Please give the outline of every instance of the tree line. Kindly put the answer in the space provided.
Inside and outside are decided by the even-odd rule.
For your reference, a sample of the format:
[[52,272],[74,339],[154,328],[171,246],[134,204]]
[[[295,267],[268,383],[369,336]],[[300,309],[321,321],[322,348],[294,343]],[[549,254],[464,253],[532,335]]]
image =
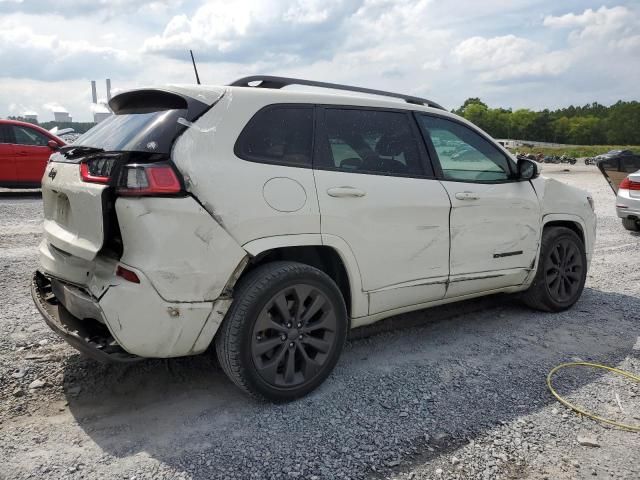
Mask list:
[[[620,101],[608,107],[595,102],[584,106],[570,106],[563,109],[535,111],[527,109],[514,110],[501,108],[490,108],[478,98],[468,98],[460,108],[452,110],[486,131],[495,138],[502,138],[582,145],[640,145],[640,102],[634,101],[628,102]],[[61,128],[73,127],[77,133],[84,133],[96,124],[88,122],[72,122],[68,123],[44,122],[40,126],[47,129],[57,126]],[[20,117],[8,117],[12,119],[25,120]]]
[[493,137],[580,145],[640,145],[640,102],[634,101],[628,102],[620,101],[608,107],[595,102],[584,106],[570,106],[563,109],[535,111],[524,109],[515,110],[500,108],[490,108],[478,98],[468,98],[461,107],[453,111],[485,130]]

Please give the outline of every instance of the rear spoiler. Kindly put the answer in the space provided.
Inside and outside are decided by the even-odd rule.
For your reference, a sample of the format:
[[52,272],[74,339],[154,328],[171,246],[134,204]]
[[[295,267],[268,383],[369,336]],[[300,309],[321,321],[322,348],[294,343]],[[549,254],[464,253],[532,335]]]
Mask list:
[[171,109],[187,109],[190,113],[190,117],[196,118],[213,105],[223,96],[225,91],[224,87],[168,85],[169,86],[142,88],[124,91],[113,96],[109,102],[109,106],[114,113],[121,114],[132,112],[157,111]]

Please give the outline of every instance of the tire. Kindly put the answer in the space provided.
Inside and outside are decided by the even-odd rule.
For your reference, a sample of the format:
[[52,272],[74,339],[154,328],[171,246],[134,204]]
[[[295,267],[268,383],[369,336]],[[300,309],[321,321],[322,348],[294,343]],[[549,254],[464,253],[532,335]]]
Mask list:
[[635,232],[640,231],[640,221],[639,221],[635,219],[628,218],[624,218],[620,220],[622,220],[622,224],[625,229],[629,231],[633,231]]
[[567,227],[550,227],[543,230],[540,255],[536,275],[529,289],[523,293],[522,298],[525,304],[533,309],[550,312],[557,312],[565,310],[573,306],[580,297],[584,288],[586,278],[587,264],[584,243],[576,233]]
[[255,398],[276,402],[290,401],[305,395],[319,386],[328,376],[336,365],[345,342],[349,323],[344,299],[337,285],[324,272],[302,263],[279,261],[260,266],[239,280],[234,292],[234,300],[216,336],[215,343],[217,355],[223,370],[236,385]]

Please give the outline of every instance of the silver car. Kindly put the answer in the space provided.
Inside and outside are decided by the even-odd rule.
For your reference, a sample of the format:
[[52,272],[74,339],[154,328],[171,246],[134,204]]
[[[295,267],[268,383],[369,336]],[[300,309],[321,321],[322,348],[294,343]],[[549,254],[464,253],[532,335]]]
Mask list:
[[617,215],[621,218],[624,228],[630,231],[640,231],[640,155],[633,155],[616,156],[603,159],[597,162],[598,167],[605,177],[616,195],[616,207]]

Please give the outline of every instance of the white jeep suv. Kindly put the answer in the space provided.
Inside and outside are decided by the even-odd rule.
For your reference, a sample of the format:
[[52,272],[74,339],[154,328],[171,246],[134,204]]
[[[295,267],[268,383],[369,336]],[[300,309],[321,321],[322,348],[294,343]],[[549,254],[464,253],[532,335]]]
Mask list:
[[[202,353],[213,343],[223,369],[240,388],[258,397],[276,401],[290,400],[312,391],[330,374],[340,355],[348,330],[400,313],[498,292],[521,292],[526,304],[553,313],[573,306],[582,292],[595,238],[595,217],[588,193],[539,176],[535,162],[515,159],[484,132],[429,100],[392,93],[303,80],[264,76],[241,79],[228,86],[173,86],[133,90],[116,95],[109,103],[115,114],[51,156],[43,178],[44,238],[39,248],[40,266],[33,279],[32,295],[46,322],[73,346],[98,360],[132,361],[145,357],[175,357]],[[332,88],[342,95],[284,89],[292,84]]]

